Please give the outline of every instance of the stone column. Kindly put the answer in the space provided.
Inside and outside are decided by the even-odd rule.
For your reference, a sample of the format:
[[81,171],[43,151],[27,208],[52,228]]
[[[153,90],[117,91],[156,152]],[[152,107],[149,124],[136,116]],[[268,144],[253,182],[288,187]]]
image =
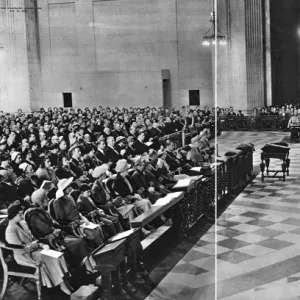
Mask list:
[[265,105],[265,84],[264,61],[264,52],[263,29],[264,29],[263,22],[263,6],[261,0],[245,0],[245,12],[246,30],[245,34],[246,40],[246,63],[247,85],[247,91],[248,95],[247,104],[247,109],[251,110],[256,107],[261,107]]
[[272,105],[272,79],[271,58],[271,41],[270,20],[270,0],[264,0],[264,31],[265,53],[265,70],[266,82],[265,86],[266,104],[268,106]]
[[231,80],[230,73],[231,75],[230,54],[231,41],[230,36],[229,3],[227,3],[231,0],[222,0],[218,1],[217,10],[217,17],[218,27],[221,32],[225,35],[227,41],[227,45],[221,45],[217,44],[216,49],[217,56],[214,58],[217,62],[217,66],[216,70],[217,76],[216,86],[215,89],[217,90],[216,105],[222,108],[228,107],[232,105],[231,101],[230,92],[230,84]]
[[218,68],[217,72],[218,106],[223,107],[232,106],[236,111],[241,110],[245,113],[250,113],[254,107],[261,107],[265,105],[265,77],[264,37],[264,24],[263,5],[261,0],[227,0],[218,2],[218,18],[220,30],[226,35],[227,41],[227,46],[218,46]]
[[0,14],[0,21],[3,25],[4,31],[2,43],[4,47],[4,51],[0,55],[0,106],[2,111],[16,112],[19,108],[26,112],[31,111],[31,97],[35,98],[39,98],[40,84],[39,85],[40,76],[37,58],[38,51],[36,25],[36,20],[34,16],[37,12],[34,8],[35,0],[0,0],[1,11]]

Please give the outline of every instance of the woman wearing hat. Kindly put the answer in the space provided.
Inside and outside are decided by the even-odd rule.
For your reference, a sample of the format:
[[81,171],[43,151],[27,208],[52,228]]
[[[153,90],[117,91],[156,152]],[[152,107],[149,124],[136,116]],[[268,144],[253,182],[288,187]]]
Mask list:
[[21,153],[16,151],[14,151],[11,155],[11,160],[10,165],[13,170],[13,171],[17,177],[21,176],[22,174],[22,170],[18,168],[22,161]]
[[109,172],[108,174],[109,167],[106,163],[101,165],[102,166],[96,167],[92,175],[96,179],[93,185],[91,191],[91,197],[96,206],[102,209],[107,214],[117,217],[123,229],[129,229],[129,224],[128,220],[134,219],[134,214],[133,209],[134,205],[128,204],[120,197],[113,197],[111,192],[107,185],[107,180],[113,181],[113,178],[107,179]]
[[111,237],[118,233],[124,231],[120,224],[117,217],[107,214],[101,209],[96,206],[91,197],[91,190],[90,186],[86,184],[82,184],[79,189],[80,189],[80,194],[77,203],[78,210],[86,217],[93,222],[97,224],[102,223],[104,224],[104,227],[110,237]]
[[36,239],[51,246],[54,249],[60,251],[66,248],[67,250],[65,253],[67,261],[74,267],[77,267],[81,265],[85,265],[86,269],[91,272],[91,268],[89,258],[89,249],[84,239],[70,235],[64,234],[59,228],[55,227],[52,219],[49,214],[45,209],[48,205],[49,200],[47,196],[47,192],[43,189],[37,189],[31,196],[31,200],[33,207],[27,210],[25,214],[25,220],[29,227],[31,232]]
[[8,216],[9,222],[6,231],[5,236],[7,243],[15,246],[20,249],[14,249],[14,258],[18,264],[30,267],[36,267],[36,263],[41,263],[40,267],[42,283],[45,286],[49,288],[54,287],[59,285],[62,291],[69,295],[72,294],[64,278],[69,273],[63,256],[56,258],[47,256],[47,258],[40,254],[42,249],[49,249],[49,247],[36,241],[33,237],[26,223],[23,219],[23,211],[19,201],[16,201],[10,205],[8,209]]
[[[118,161],[115,169],[117,173],[117,175],[113,183],[113,188],[117,194],[123,198],[129,203],[134,204],[134,210],[137,215],[141,214],[147,211],[151,208],[151,202],[147,199],[143,199],[133,187],[133,184],[129,175],[128,176],[128,171],[131,166],[127,163],[128,162],[124,159]],[[148,234],[148,231],[143,233]]]
[[67,179],[61,179],[57,184],[58,189],[56,193],[56,198],[53,202],[53,213],[55,218],[58,223],[62,226],[63,230],[70,234],[78,233],[82,236],[84,236],[90,241],[93,246],[100,246],[103,242],[103,235],[102,230],[100,226],[94,226],[95,224],[89,222],[87,218],[83,216],[78,210],[77,206],[73,198],[69,195],[71,191],[70,186],[73,180],[72,176],[71,178]]

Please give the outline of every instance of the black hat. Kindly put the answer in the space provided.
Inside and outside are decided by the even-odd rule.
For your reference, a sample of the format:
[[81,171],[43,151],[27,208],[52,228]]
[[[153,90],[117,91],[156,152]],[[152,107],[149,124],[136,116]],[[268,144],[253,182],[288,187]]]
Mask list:
[[21,206],[20,201],[16,200],[18,201],[14,201],[8,208],[7,211],[8,215],[8,219],[11,220],[21,211],[22,211],[22,207]]
[[91,190],[91,187],[87,184],[82,184],[79,189],[81,193],[86,191]]
[[59,145],[57,144],[53,144],[51,145],[46,149],[50,150],[59,149]]
[[6,161],[10,160],[10,156],[9,153],[4,152],[6,153],[1,153],[0,155],[0,159],[1,163],[2,161]]

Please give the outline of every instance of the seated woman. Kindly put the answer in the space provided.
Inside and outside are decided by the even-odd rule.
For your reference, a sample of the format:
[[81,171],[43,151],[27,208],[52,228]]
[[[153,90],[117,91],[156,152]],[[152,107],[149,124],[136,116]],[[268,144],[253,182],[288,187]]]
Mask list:
[[77,206],[80,213],[88,219],[96,224],[103,223],[103,224],[109,235],[111,237],[118,233],[123,231],[123,230],[119,222],[117,217],[106,214],[104,211],[96,206],[91,198],[91,188],[86,184],[82,184],[80,187],[80,195],[77,201]]
[[147,199],[143,199],[133,187],[134,185],[132,184],[130,176],[128,175],[128,171],[131,166],[132,165],[129,165],[125,159],[123,159],[118,161],[115,169],[117,173],[117,175],[115,179],[114,180],[113,187],[116,193],[127,200],[128,202],[132,202],[135,206],[135,210],[137,214],[140,214],[150,209],[151,207],[151,202]]
[[33,236],[38,240],[49,245],[53,249],[59,251],[66,249],[65,255],[67,260],[72,266],[76,268],[84,265],[88,271],[92,271],[89,253],[89,248],[84,239],[68,234],[62,232],[59,225],[53,221],[49,214],[45,209],[47,209],[49,200],[46,191],[43,189],[37,189],[31,196],[31,200],[33,207],[27,210],[25,214],[25,220],[28,225]]
[[55,173],[55,174],[59,180],[65,178],[76,177],[76,175],[70,168],[68,159],[66,154],[63,154],[59,156],[58,161],[58,168],[56,168]]
[[20,164],[19,168],[23,171],[21,176],[17,178],[15,182],[17,185],[19,190],[20,196],[22,196],[24,198],[30,198],[31,194],[35,191],[34,190],[38,188],[38,187],[35,182],[31,179],[31,177],[33,174],[33,169],[32,165],[25,162],[24,162]]
[[89,222],[87,218],[83,216],[78,210],[77,206],[73,198],[69,194],[71,190],[70,186],[73,180],[72,176],[71,178],[67,179],[63,179],[59,181],[58,185],[58,189],[56,193],[56,198],[53,202],[53,207],[49,207],[49,209],[53,209],[53,213],[56,221],[61,225],[63,230],[68,233],[72,234],[76,233],[81,236],[85,236],[87,240],[91,246],[96,247],[102,244],[104,236],[101,227]]
[[126,230],[130,229],[129,220],[133,220],[135,213],[134,215],[133,209],[134,205],[125,203],[120,195],[116,197],[107,186],[107,181],[113,182],[113,179],[107,176],[111,174],[108,172],[109,168],[108,164],[103,164],[100,166],[95,168],[92,175],[95,180],[92,186],[91,193],[91,197],[95,205],[103,210],[107,214],[117,217],[123,229]]
[[36,174],[40,181],[43,182],[44,180],[51,181],[56,185],[58,183],[58,179],[55,174],[54,170],[52,169],[51,164],[50,157],[47,155],[41,159],[41,162],[39,167],[37,171],[36,170]]
[[19,249],[14,250],[14,258],[18,264],[30,267],[36,267],[36,263],[40,263],[41,277],[43,285],[49,288],[54,287],[59,285],[62,291],[69,295],[72,294],[64,277],[68,274],[68,270],[63,255],[58,258],[50,257],[45,260],[41,254],[41,249],[49,249],[48,246],[37,242],[33,237],[26,223],[23,219],[23,210],[18,201],[16,201],[10,205],[8,209],[8,216],[9,222],[5,234],[6,242]]
[[[128,175],[128,171],[131,166],[127,163],[128,162],[124,159],[118,161],[115,168],[117,175],[113,183],[113,188],[117,194],[124,198],[126,202],[134,204],[134,210],[137,215],[139,215],[147,211],[151,208],[151,203],[149,199],[144,199],[139,195],[137,191],[134,190],[132,182],[130,176]],[[146,229],[142,232],[147,235],[149,233]]]

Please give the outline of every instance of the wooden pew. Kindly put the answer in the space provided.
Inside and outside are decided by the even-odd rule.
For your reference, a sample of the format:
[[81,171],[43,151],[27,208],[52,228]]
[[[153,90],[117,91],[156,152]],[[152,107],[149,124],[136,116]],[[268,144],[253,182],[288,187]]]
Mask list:
[[[166,196],[172,198],[172,200],[167,203],[163,205],[158,205],[154,204],[151,208],[151,209],[144,213],[140,215],[136,218],[131,221],[131,226],[134,228],[139,228],[143,227],[148,224],[156,218],[158,217],[182,200],[184,197],[184,193],[182,192],[178,192],[176,193],[172,193]],[[171,225],[162,225],[141,242],[143,249],[144,250],[148,248],[151,244],[161,236],[168,230],[171,228]],[[155,202],[159,204],[160,199]]]

